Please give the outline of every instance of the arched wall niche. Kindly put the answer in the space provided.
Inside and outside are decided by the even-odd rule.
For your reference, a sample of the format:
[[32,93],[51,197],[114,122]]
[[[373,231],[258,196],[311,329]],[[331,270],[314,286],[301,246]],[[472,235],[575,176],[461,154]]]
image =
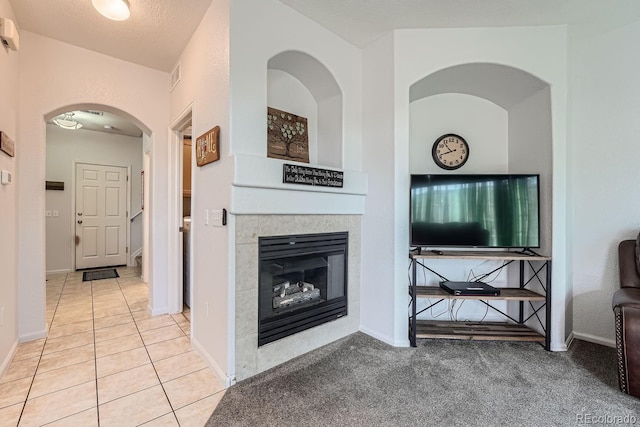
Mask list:
[[512,67],[499,64],[487,63],[468,63],[445,68],[431,74],[414,83],[410,88],[410,102],[433,95],[447,93],[459,93],[476,96],[490,101],[507,110],[547,87],[548,83],[525,71]]
[[333,74],[317,59],[301,51],[284,51],[270,58],[267,64],[267,106],[282,110],[308,118],[310,163],[338,168],[343,168],[343,94]]
[[[551,89],[548,83],[521,69],[494,63],[467,63],[444,68],[422,78],[410,86],[409,96],[411,121],[418,120],[427,122],[432,118],[423,107],[423,100],[429,98],[430,108],[437,109],[440,102],[452,111],[451,104],[457,101],[468,103],[473,96],[487,101],[485,109],[488,115],[490,110],[496,111],[496,105],[506,111],[506,119],[477,124],[475,128],[469,124],[475,119],[465,114],[452,114],[444,117],[440,115],[440,121],[434,124],[433,141],[410,141],[409,156],[425,156],[412,147],[433,143],[444,127],[448,127],[447,133],[465,129],[465,137],[470,144],[471,158],[464,167],[449,173],[536,173],[541,175],[541,252],[551,254],[552,218],[552,146]],[[426,168],[428,173],[447,173],[429,162],[430,150]],[[475,102],[477,108],[483,108],[481,103]],[[471,111],[466,106],[460,111]],[[473,156],[474,150],[482,155]]]

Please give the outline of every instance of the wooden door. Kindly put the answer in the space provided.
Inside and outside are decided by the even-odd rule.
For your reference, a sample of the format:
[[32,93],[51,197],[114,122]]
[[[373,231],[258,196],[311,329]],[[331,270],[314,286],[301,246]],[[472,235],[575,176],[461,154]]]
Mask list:
[[127,265],[127,248],[126,244],[127,228],[127,167],[82,164],[76,164],[76,210],[75,214],[76,244],[76,269],[82,269],[121,265]]

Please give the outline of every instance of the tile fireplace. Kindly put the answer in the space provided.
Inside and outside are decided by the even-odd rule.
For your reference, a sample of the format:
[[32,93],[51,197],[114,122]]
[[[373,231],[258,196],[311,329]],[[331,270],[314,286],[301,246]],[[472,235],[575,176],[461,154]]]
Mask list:
[[[259,215],[247,214],[233,216],[235,227],[235,317],[234,321],[235,339],[234,364],[236,368],[235,375],[237,381],[250,377],[307,352],[358,331],[360,323],[360,303],[361,215]],[[337,292],[329,286],[325,289],[324,274],[328,277],[344,277],[345,314],[330,321],[318,324],[264,344],[259,344],[260,327],[269,321],[293,320],[290,310],[299,305],[301,317],[305,317],[316,308],[325,308],[332,303],[314,300],[297,304],[286,301],[287,294],[298,293],[292,288],[283,295],[273,286],[289,283],[289,287],[296,286],[304,292],[305,282],[314,286],[313,290],[306,285],[306,293],[318,289],[322,300],[331,299]],[[346,243],[343,272],[333,266],[329,268],[336,254],[330,250],[327,259],[317,253],[308,253],[296,259],[289,266],[299,273],[285,272],[285,268],[268,271],[269,276],[286,276],[284,280],[272,277],[261,301],[260,292],[261,272],[260,251],[260,242],[274,238],[280,241],[280,248],[286,253],[272,254],[269,263],[281,261],[280,255],[290,256],[286,252],[291,249],[297,251],[305,245],[297,239],[294,244],[289,244],[291,237],[341,234]],[[284,298],[275,300],[278,304],[273,314],[274,297]],[[307,299],[306,294],[293,300]],[[263,315],[270,312],[269,318]]]

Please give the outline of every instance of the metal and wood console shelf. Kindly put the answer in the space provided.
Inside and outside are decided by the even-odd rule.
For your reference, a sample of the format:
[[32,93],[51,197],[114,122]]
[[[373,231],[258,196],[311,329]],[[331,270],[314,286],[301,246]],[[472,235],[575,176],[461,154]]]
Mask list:
[[[512,252],[446,251],[428,252],[410,253],[411,265],[411,281],[409,287],[410,300],[409,335],[411,346],[416,347],[416,338],[437,338],[483,340],[535,341],[543,343],[545,349],[550,351],[551,297],[551,257]],[[459,296],[450,294],[436,286],[417,286],[417,267],[421,266],[444,280],[449,280],[428,266],[429,262],[442,259],[503,261],[502,265],[478,278],[479,281],[515,262],[519,263],[519,287],[500,288],[500,296]],[[419,314],[448,299],[464,299],[480,301],[509,320],[504,322],[477,322],[417,320]],[[491,301],[519,301],[519,307],[517,319],[493,306]],[[421,298],[437,299],[436,302],[417,312],[417,301]],[[535,317],[544,331],[543,335],[524,324]],[[544,291],[544,295],[525,288],[537,280]],[[528,317],[524,317],[525,301],[532,309]],[[528,279],[524,278],[527,265],[531,271]],[[539,313],[545,307],[544,324]]]

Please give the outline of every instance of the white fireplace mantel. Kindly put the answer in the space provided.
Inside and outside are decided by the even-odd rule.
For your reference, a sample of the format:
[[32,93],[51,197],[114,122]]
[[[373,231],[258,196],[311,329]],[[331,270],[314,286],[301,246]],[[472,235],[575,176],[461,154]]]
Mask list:
[[297,214],[301,215],[308,214],[362,215],[364,213],[365,199],[368,188],[368,177],[366,173],[356,171],[340,170],[344,173],[344,188],[335,188],[290,184],[283,184],[282,179],[282,169],[284,163],[297,164],[324,169],[341,170],[319,165],[300,164],[296,162],[248,155],[234,154],[234,173],[232,193],[231,213],[236,215],[251,214]]

